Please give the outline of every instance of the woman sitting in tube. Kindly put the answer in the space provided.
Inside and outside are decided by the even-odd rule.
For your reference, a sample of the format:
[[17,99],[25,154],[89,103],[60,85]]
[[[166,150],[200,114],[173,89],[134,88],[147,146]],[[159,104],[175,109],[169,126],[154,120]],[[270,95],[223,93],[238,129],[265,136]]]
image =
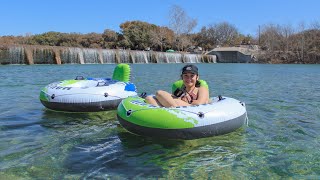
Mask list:
[[183,81],[183,85],[181,89],[177,89],[174,93],[173,95],[165,91],[161,90],[157,91],[155,96],[147,96],[145,99],[147,103],[157,106],[171,107],[184,106],[196,105],[209,103],[209,92],[207,88],[202,86],[200,86],[199,78],[198,69],[195,65],[187,65],[182,68],[182,70],[181,77]]

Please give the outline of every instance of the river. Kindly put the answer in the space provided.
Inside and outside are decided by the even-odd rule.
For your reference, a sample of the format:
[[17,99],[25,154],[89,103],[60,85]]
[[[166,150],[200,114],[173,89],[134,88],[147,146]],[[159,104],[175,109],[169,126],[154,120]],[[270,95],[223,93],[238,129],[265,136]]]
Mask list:
[[[250,123],[235,131],[225,135],[193,140],[175,140],[155,139],[133,135],[122,128],[116,118],[116,111],[111,111],[95,113],[66,113],[56,112],[45,109],[39,100],[40,89],[51,82],[67,79],[72,79],[77,76],[94,77],[111,77],[115,64],[98,64],[38,65],[10,65],[0,66],[0,179],[109,179],[142,179],[146,178],[187,179],[267,179],[275,178],[314,179],[320,179],[320,65],[279,65],[257,64],[201,64],[196,64],[199,68],[200,78],[208,82],[211,96],[221,95],[235,98],[246,103]],[[180,71],[184,64],[131,64],[132,70],[132,82],[136,84],[139,93],[144,92],[151,94],[160,89],[169,91],[173,82],[179,78]]]

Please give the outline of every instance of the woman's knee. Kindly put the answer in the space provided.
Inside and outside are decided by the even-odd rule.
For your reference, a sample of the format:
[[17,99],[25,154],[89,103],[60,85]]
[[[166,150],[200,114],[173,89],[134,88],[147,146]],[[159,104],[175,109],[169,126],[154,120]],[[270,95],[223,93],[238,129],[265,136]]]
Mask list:
[[145,100],[148,102],[154,101],[154,97],[152,96],[148,96],[144,98],[146,99]]
[[165,91],[162,90],[158,90],[156,93],[156,97],[162,97],[162,98],[167,96],[169,93]]

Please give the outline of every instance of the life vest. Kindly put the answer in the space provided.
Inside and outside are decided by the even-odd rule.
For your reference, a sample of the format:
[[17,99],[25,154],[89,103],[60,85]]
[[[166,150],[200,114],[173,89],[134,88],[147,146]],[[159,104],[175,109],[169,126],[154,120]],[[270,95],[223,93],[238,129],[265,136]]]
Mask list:
[[[179,87],[180,89],[183,88],[184,85],[183,80],[179,80],[175,82],[172,84],[172,93],[174,93]],[[198,87],[204,87],[208,89],[209,91],[209,87],[206,81],[202,80],[197,80],[200,82],[200,86]]]

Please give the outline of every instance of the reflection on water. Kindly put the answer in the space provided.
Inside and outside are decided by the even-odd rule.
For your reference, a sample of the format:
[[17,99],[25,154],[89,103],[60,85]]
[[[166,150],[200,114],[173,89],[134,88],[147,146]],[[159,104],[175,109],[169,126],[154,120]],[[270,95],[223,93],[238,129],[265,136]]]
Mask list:
[[[211,96],[222,95],[235,98],[245,102],[247,107],[249,119],[249,125],[229,134],[213,137],[188,141],[159,139],[137,136],[128,132],[120,126],[116,118],[116,110],[96,113],[64,113],[47,110],[43,107],[38,98],[40,89],[51,82],[66,79],[71,79],[78,75],[94,77],[111,77],[114,64],[108,65],[68,65],[0,66],[0,73],[1,79],[0,84],[0,179],[117,179],[142,179],[146,178],[185,179],[242,179],[287,178],[318,179],[320,175],[320,140],[320,101],[320,82],[316,78],[319,72],[319,65],[265,65],[243,64],[198,64],[200,77],[208,82]],[[173,81],[179,78],[179,72],[184,64],[134,64],[132,80],[138,88],[138,93],[145,92],[152,94],[158,89],[169,90]]]
[[[126,177],[133,178],[151,177],[158,178],[164,177],[169,178],[180,178],[186,176],[189,178],[196,178],[198,173],[195,171],[214,172],[218,168],[231,166],[237,155],[241,153],[244,145],[243,139],[244,137],[244,131],[243,129],[225,136],[207,138],[187,141],[177,140],[156,139],[139,136],[134,135],[126,131],[119,130],[117,134],[93,141],[75,146],[71,151],[65,162],[65,167],[73,173],[87,178],[98,177],[117,177],[122,178]],[[192,173],[188,175],[187,174],[190,170]]]

